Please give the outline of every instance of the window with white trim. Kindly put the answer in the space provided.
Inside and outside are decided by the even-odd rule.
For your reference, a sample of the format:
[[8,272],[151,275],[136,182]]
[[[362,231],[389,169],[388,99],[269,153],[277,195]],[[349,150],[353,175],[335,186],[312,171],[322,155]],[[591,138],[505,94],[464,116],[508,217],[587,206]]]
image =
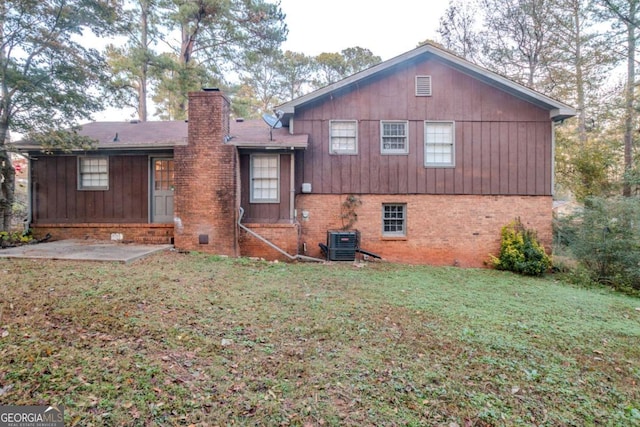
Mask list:
[[424,136],[425,146],[424,161],[425,167],[451,167],[455,165],[455,152],[454,148],[455,142],[455,126],[454,122],[439,122],[425,121],[425,129]]
[[251,176],[250,199],[252,203],[279,203],[279,154],[255,154],[250,157],[251,168],[250,169]]
[[330,154],[357,154],[357,144],[358,134],[357,130],[358,122],[355,120],[332,120],[329,122],[330,126]]
[[385,237],[402,237],[406,236],[406,204],[382,204],[382,221],[383,225],[382,234]]
[[109,167],[108,156],[85,156],[81,157],[78,157],[78,190],[108,190],[109,186],[109,175],[108,171]]
[[381,154],[408,154],[408,121],[381,121],[380,129],[381,139]]

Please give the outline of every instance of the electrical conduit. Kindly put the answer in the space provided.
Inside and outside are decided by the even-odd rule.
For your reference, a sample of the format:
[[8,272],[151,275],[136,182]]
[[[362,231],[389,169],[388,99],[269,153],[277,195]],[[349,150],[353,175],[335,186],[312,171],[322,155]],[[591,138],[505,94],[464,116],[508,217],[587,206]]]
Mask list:
[[289,254],[274,244],[258,234],[241,223],[244,213],[244,209],[241,207],[239,207],[240,213],[238,221],[238,226],[245,231],[251,235],[255,237],[291,260],[297,260],[317,262],[325,262],[325,260],[317,258],[300,255],[299,254],[294,256]]

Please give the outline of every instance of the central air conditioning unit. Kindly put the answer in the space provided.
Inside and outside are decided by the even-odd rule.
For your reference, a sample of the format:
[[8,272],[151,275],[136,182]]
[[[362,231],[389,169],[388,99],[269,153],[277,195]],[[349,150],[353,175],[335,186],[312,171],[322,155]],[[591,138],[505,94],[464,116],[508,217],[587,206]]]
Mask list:
[[356,231],[327,231],[327,256],[330,261],[355,261],[356,248],[358,247],[359,237],[359,233]]

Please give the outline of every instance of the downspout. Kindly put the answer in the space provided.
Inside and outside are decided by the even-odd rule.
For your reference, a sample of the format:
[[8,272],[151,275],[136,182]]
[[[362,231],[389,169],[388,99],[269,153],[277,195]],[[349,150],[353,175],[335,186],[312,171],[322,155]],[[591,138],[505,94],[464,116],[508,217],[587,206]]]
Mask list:
[[552,120],[551,135],[551,186],[550,193],[553,200],[555,189],[555,159],[556,143],[555,130],[557,122]]
[[239,213],[238,226],[245,231],[258,239],[291,260],[298,260],[320,262],[325,262],[325,260],[317,258],[310,257],[302,255],[297,255],[293,256],[289,254],[274,244],[245,226],[241,223],[244,213],[244,209],[240,206]]
[[290,156],[290,216],[291,220],[295,223],[296,215],[295,208],[294,203],[295,205],[295,167],[294,163],[295,159],[294,152]]

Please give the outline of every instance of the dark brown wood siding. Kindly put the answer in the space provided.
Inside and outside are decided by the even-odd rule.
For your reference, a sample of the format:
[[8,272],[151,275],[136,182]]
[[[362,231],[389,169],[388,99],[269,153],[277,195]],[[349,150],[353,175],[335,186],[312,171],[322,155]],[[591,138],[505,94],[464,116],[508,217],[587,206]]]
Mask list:
[[241,207],[245,210],[243,222],[248,223],[276,223],[281,222],[285,223],[291,221],[290,203],[291,159],[291,154],[280,154],[280,203],[250,203],[250,153],[240,153],[240,159],[241,183]]
[[[342,94],[336,94],[310,107],[298,108],[293,121],[294,133],[309,134],[309,146],[297,166],[297,184],[310,182],[314,193],[333,194],[341,193],[376,194],[436,194],[551,195],[552,126],[548,111],[484,83],[435,60],[431,59],[395,70],[378,79],[361,83]],[[455,167],[447,168],[424,167],[424,121],[455,121]],[[358,120],[358,155],[329,155],[329,120]],[[409,155],[380,155],[380,120],[409,120]],[[415,97],[415,75],[430,75],[432,79],[432,97]]]
[[149,175],[148,156],[142,155],[109,156],[109,189],[104,191],[94,191],[78,190],[77,163],[77,156],[47,156],[43,155],[32,161],[33,209],[32,223],[36,224],[55,223],[148,223],[148,189]]

